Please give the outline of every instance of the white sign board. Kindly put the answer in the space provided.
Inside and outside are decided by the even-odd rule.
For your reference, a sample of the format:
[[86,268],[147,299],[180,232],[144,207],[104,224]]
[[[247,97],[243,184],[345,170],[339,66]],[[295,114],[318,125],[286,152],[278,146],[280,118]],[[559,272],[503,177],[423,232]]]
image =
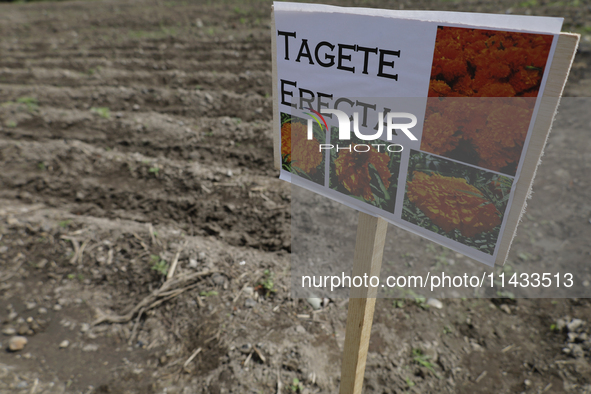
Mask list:
[[275,163],[281,170],[281,178],[413,232],[488,265],[504,263],[553,117],[539,114],[555,110],[557,102],[544,104],[544,97],[559,97],[567,74],[557,78],[560,88],[546,94],[562,22],[561,18],[431,12],[377,10],[276,2],[274,6],[274,101]]

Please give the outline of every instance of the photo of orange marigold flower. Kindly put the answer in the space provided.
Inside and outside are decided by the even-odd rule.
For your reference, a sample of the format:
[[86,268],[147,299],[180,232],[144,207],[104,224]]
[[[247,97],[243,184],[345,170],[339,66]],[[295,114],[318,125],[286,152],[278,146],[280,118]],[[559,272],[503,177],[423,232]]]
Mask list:
[[428,217],[438,226],[447,233],[457,228],[464,237],[471,237],[480,233],[490,231],[501,224],[500,215],[494,204],[487,200],[481,192],[462,178],[444,176],[437,174],[429,175],[423,172],[414,172],[412,181],[407,183],[407,197],[412,202]]
[[332,127],[330,135],[330,142],[335,148],[330,150],[329,171],[329,187],[333,190],[356,199],[390,213],[394,213],[401,159],[401,153],[392,148],[388,149],[383,141],[373,141],[374,146],[354,136],[349,140],[343,141],[339,139],[339,131],[337,127]]
[[487,30],[438,26],[432,66],[429,97],[510,97],[537,94],[547,61],[553,39],[552,35]]
[[513,180],[508,177],[469,166],[418,151],[411,150],[408,168],[405,196],[403,202],[402,219],[408,222],[488,254],[493,255],[510,194]]
[[301,123],[285,123],[282,127],[281,131],[282,135],[282,154],[286,154],[290,155],[292,165],[295,165],[306,173],[310,173],[314,169],[322,162],[322,152],[318,151],[320,142],[315,138],[307,140],[307,126]]
[[282,125],[281,130],[281,150],[282,156],[291,156],[291,122],[287,122]]
[[302,119],[298,118],[282,113],[281,140],[281,145],[282,167],[286,170],[306,178],[320,184],[324,184],[324,155],[319,149],[319,139],[323,139],[318,135],[320,131],[316,130],[313,138],[308,141],[307,134],[307,126]]
[[390,161],[390,157],[387,153],[379,152],[373,147],[367,152],[358,152],[345,150],[340,152],[335,162],[336,175],[339,183],[343,185],[352,195],[362,197],[367,201],[374,201],[374,196],[371,186],[370,165],[374,166],[386,190],[390,187],[390,180],[391,174],[388,166]]
[[526,98],[537,97],[553,40],[552,35],[497,31],[439,26],[437,33],[432,66],[425,123],[421,145],[421,150],[508,174],[515,175],[533,112],[535,100]]
[[535,104],[535,98],[516,97],[508,98],[447,98],[428,98],[423,132],[421,142],[421,150],[510,175],[515,174],[524,145]]
[[517,163],[520,158],[532,114],[530,109],[525,106],[514,105],[519,104],[515,102],[513,106],[507,104],[499,105],[492,109],[488,115],[485,127],[472,133],[471,138],[472,145],[479,156],[479,160],[478,165],[487,168],[498,171],[513,163]]

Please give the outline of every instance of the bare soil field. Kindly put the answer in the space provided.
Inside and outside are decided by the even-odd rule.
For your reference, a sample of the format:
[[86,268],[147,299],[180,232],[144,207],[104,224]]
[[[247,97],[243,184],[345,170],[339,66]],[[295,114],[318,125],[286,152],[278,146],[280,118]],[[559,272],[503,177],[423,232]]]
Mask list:
[[[291,188],[272,167],[271,1],[194,1],[130,0],[0,4],[0,389],[0,393],[337,393],[348,300],[326,300],[318,311],[290,294]],[[559,299],[444,299],[441,310],[418,301],[378,299],[369,351],[364,393],[591,393],[591,304],[588,299]],[[527,260],[545,267],[564,260],[588,275],[591,271],[591,209],[589,100],[580,100],[555,125],[534,185],[534,194],[508,260]],[[444,1],[376,1],[336,1],[337,5],[565,16],[565,30],[584,34],[565,93],[568,97],[591,96],[591,3],[587,1]],[[391,226],[400,246],[397,251],[407,262],[463,259]],[[22,350],[8,351],[17,334],[28,339]]]

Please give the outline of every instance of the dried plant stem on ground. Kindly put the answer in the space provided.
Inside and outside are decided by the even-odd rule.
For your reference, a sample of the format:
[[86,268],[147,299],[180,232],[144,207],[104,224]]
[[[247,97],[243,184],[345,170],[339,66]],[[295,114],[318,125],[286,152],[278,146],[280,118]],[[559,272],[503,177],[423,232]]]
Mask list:
[[177,252],[169,270],[167,274],[167,281],[171,280],[171,279],[174,275],[179,259],[179,257],[181,253],[187,245],[187,241],[185,241],[179,248]]
[[180,289],[180,286],[199,278],[210,275],[216,272],[214,269],[195,273],[182,275],[167,281],[157,290],[146,297],[128,312],[122,315],[114,315],[103,312],[100,308],[96,308],[97,318],[92,324],[94,326],[104,323],[115,323],[119,324],[129,322],[141,311],[145,312],[171,299],[192,288],[196,287],[196,283]]

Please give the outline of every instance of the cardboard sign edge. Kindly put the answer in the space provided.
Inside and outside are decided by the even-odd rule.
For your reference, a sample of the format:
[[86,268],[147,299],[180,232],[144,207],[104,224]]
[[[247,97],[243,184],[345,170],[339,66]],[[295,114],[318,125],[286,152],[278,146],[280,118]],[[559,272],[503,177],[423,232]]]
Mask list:
[[272,79],[273,87],[272,85],[273,108],[273,143],[274,165],[275,169],[280,170],[281,166],[281,144],[280,127],[276,127],[280,124],[278,98],[277,63],[277,52],[275,28],[274,6],[271,6],[271,34],[272,56]]
[[500,243],[495,264],[503,265],[507,258],[519,224],[526,209],[527,201],[531,197],[533,181],[545,147],[565,84],[573,62],[580,38],[580,34],[568,33],[560,33],[540,106],[534,125],[528,148],[525,156],[519,179],[517,183],[505,227],[505,231]]

